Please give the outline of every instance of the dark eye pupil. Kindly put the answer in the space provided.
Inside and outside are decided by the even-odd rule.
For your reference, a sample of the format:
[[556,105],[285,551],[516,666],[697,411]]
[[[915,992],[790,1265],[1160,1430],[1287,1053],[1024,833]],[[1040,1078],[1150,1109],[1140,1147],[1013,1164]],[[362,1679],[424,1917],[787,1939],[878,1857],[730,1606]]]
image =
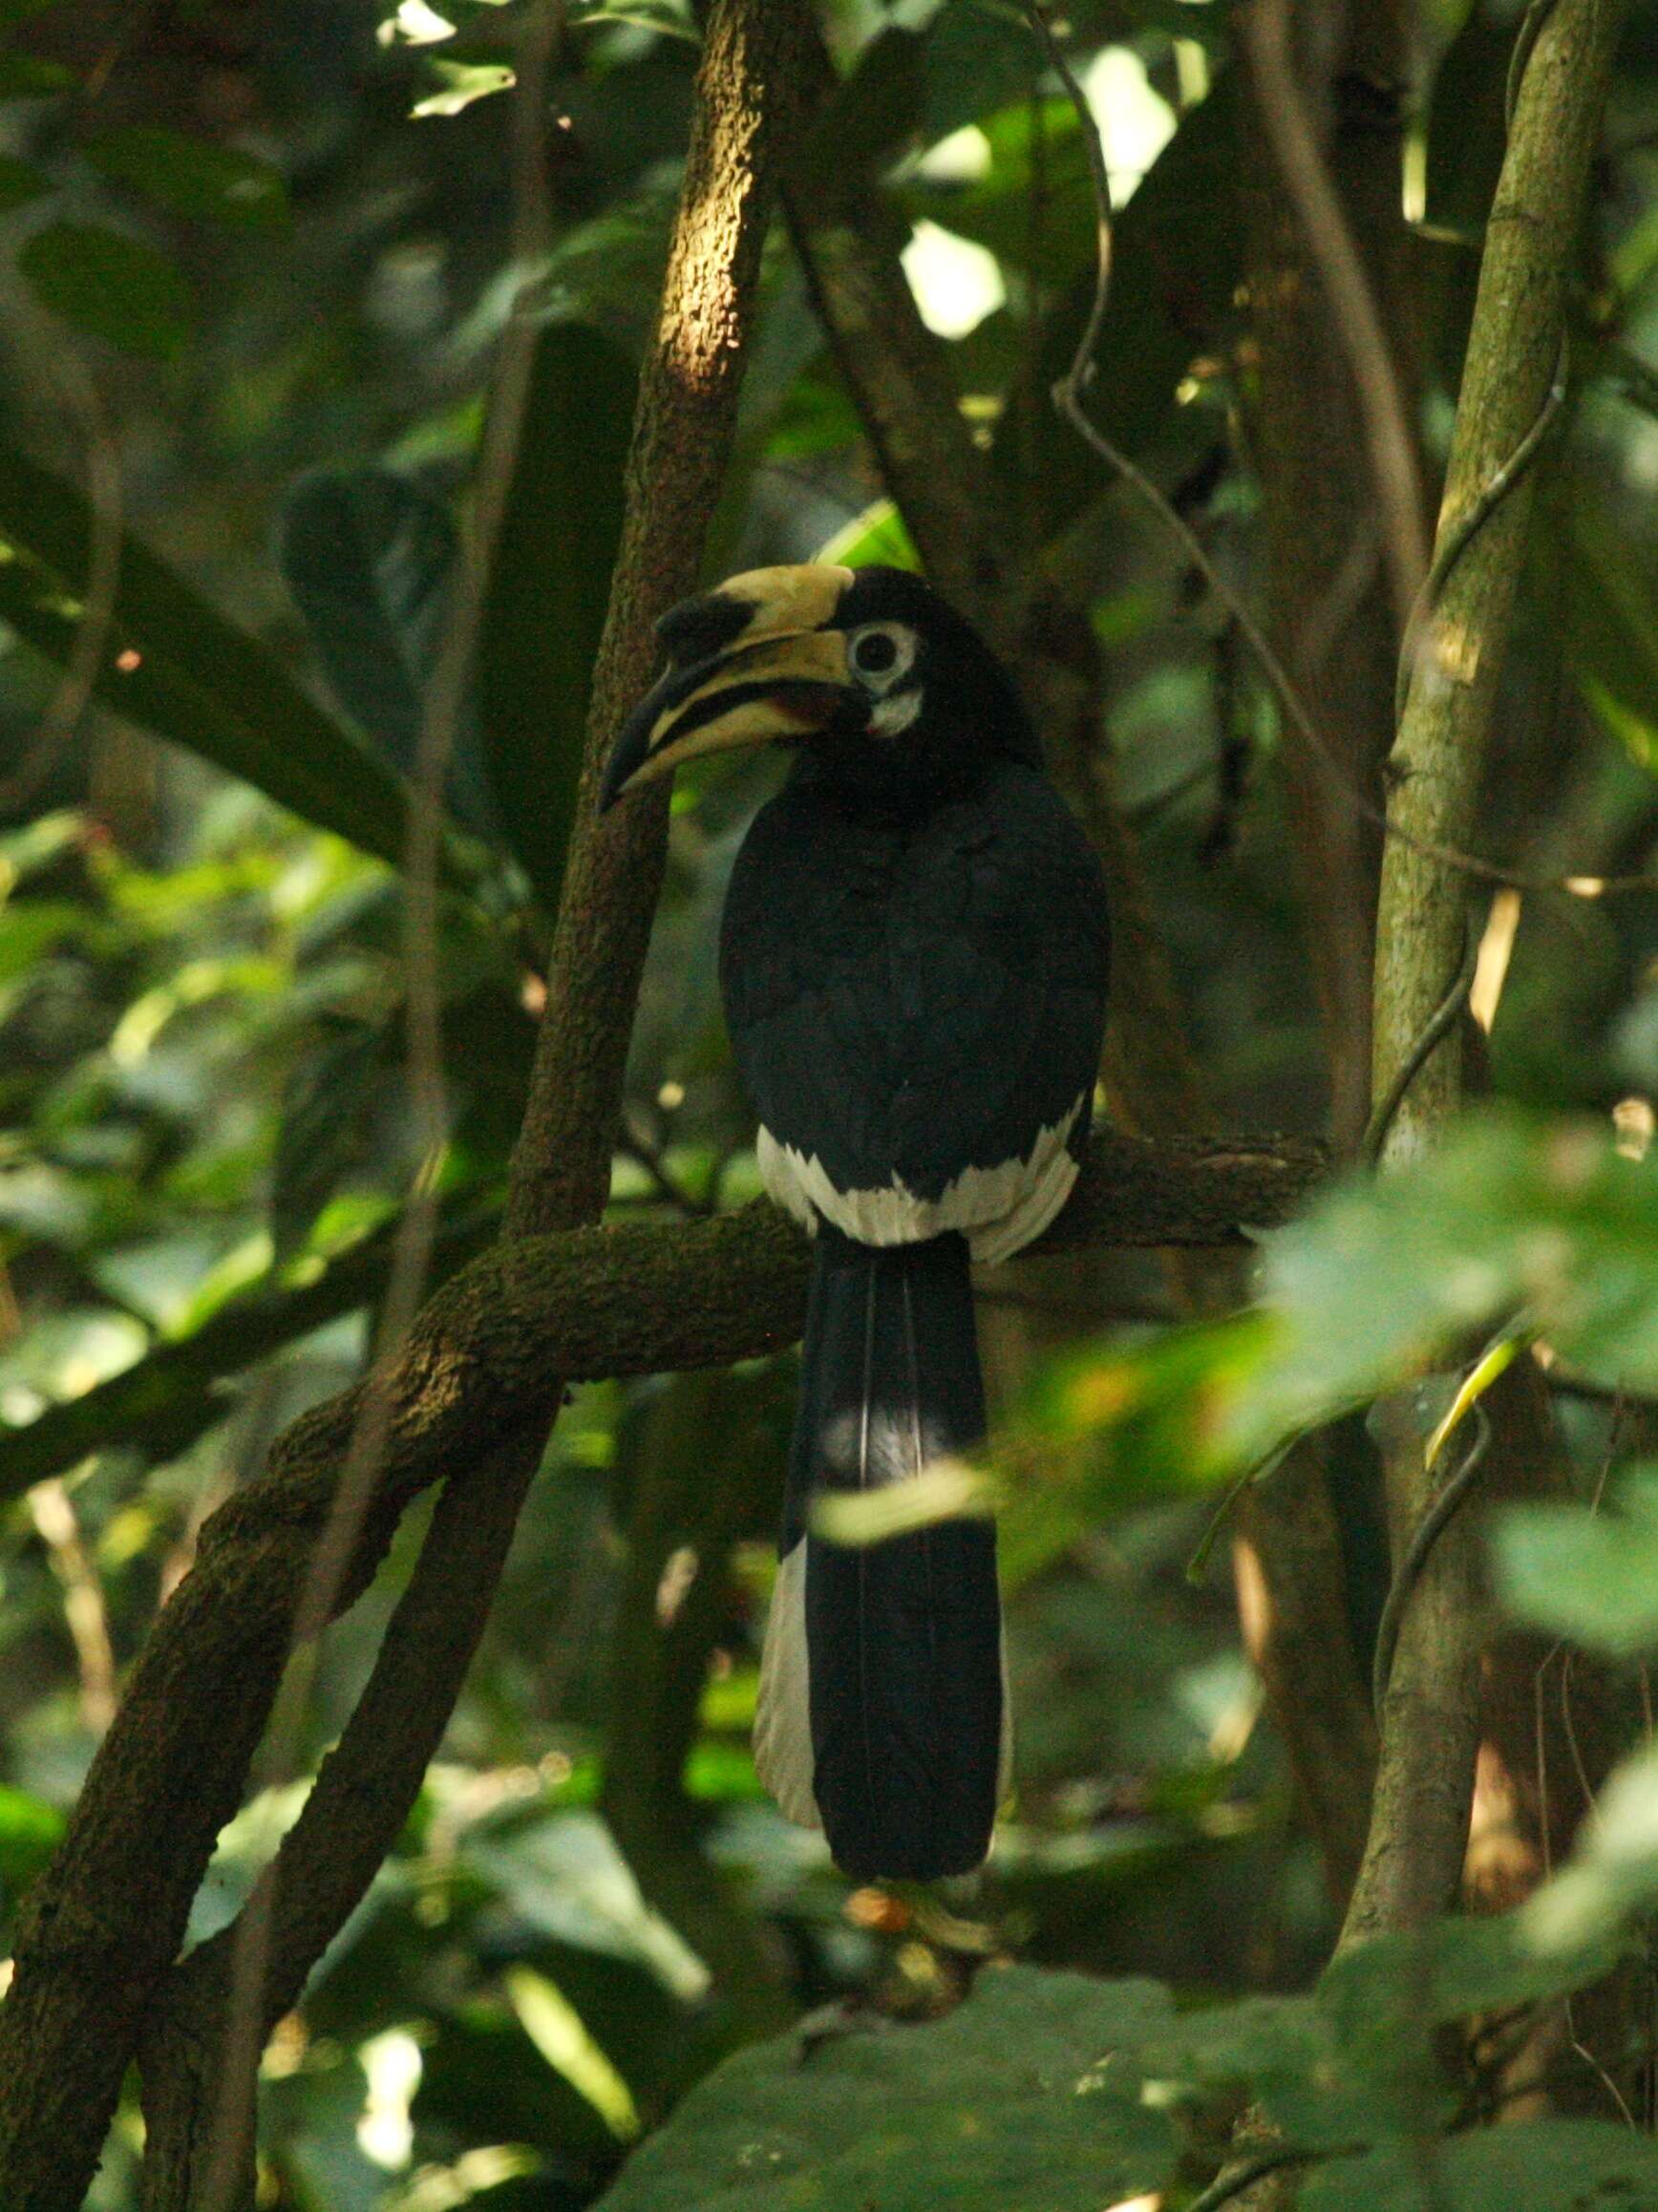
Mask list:
[[855,659],[860,670],[870,673],[884,672],[893,667],[898,657],[897,644],[889,635],[878,632],[860,640],[855,649]]

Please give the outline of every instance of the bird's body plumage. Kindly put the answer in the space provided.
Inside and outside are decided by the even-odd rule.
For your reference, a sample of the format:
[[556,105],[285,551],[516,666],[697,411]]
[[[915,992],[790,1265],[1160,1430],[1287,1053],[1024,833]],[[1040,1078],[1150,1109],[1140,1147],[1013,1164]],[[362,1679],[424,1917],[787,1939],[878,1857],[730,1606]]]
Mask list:
[[1108,946],[1097,862],[1050,783],[1023,762],[996,759],[971,786],[911,818],[845,790],[805,755],[787,787],[757,816],[733,866],[722,927],[721,974],[727,1018],[743,1080],[768,1139],[762,1154],[771,1193],[804,1221],[814,1211],[862,1242],[896,1244],[957,1228],[990,1261],[1038,1234],[1068,1193],[1095,1080]]
[[1005,1258],[1041,1233],[1068,1196],[1086,1137],[1104,1020],[1110,934],[1099,863],[1038,765],[1038,747],[1005,674],[970,627],[915,578],[889,571],[757,571],[675,612],[665,631],[676,660],[628,727],[611,768],[610,796],[694,753],[772,736],[798,747],[789,781],[755,819],[733,866],[721,932],[721,985],[735,1055],[759,1123],[757,1157],[766,1186],[817,1238],[800,1387],[755,1733],[756,1766],[790,1818],[824,1825],[838,1862],[861,1878],[961,1874],[983,1860],[1008,1769],[1008,1732],[991,1522],[949,1518],[869,1545],[840,1545],[812,1525],[820,1494],[897,1483],[980,1444],[986,1428],[968,1265]]

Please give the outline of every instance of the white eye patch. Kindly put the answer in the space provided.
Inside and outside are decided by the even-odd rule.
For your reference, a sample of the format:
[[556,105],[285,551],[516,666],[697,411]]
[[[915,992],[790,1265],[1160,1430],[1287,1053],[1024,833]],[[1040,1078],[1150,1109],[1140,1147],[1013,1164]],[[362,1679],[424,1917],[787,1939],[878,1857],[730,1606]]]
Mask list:
[[912,725],[922,710],[922,691],[919,685],[902,691],[900,687],[915,667],[920,645],[914,630],[902,623],[882,621],[863,625],[850,633],[846,642],[847,664],[860,687],[878,701],[870,710],[867,726],[870,734],[884,740],[894,740]]
[[906,626],[896,622],[877,622],[863,625],[850,632],[845,645],[848,666],[861,687],[880,696],[892,691],[911,671],[919,652],[916,633]]
[[897,737],[911,726],[921,712],[923,702],[921,690],[917,688],[883,700],[872,709],[868,718],[868,729],[874,734],[889,740]]

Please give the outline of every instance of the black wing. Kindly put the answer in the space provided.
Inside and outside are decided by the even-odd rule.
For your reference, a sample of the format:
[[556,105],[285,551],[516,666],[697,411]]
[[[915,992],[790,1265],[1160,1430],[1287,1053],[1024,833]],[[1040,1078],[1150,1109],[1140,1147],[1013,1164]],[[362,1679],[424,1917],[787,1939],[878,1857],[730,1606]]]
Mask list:
[[722,925],[721,978],[729,1028],[754,1106],[773,1137],[819,1161],[840,1190],[884,1188],[896,1174],[917,1197],[935,1201],[967,1167],[992,1168],[1028,1156],[1040,1132],[1061,1121],[1094,1087],[1104,1018],[1109,948],[1104,885],[1096,860],[1058,796],[1038,773],[1012,762],[998,768],[978,796],[950,801],[914,831],[836,805],[817,781],[798,776],[757,816],[734,866]]

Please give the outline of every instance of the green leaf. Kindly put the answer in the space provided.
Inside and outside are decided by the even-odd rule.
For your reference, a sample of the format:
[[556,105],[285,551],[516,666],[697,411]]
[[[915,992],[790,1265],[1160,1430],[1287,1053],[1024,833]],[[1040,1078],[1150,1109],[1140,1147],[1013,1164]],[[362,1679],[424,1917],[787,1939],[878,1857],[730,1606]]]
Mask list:
[[[458,557],[458,537],[447,509],[408,478],[387,468],[314,472],[297,480],[284,504],[277,551],[285,581],[308,626],[314,650],[338,702],[404,776],[413,776],[418,759],[427,693],[440,647]],[[465,715],[449,764],[450,796],[475,829],[487,830],[489,814],[476,757],[476,737]]]
[[54,1853],[65,1829],[65,1818],[56,1807],[14,1788],[0,1785],[0,1904],[12,1905]]
[[129,186],[173,213],[241,230],[278,230],[290,221],[286,183],[279,170],[259,158],[163,126],[134,124],[93,138],[83,149],[89,163],[110,181]]
[[1028,96],[1046,67],[1043,51],[1029,26],[971,0],[958,0],[956,5],[941,8],[927,29],[923,61],[921,119],[925,138],[933,142],[1014,98]]
[[126,234],[98,225],[62,222],[48,225],[30,239],[19,255],[19,265],[40,302],[68,322],[128,353],[161,360],[175,359],[182,351],[193,323],[193,305],[186,282],[173,264],[152,247]]
[[51,189],[51,181],[32,165],[11,155],[0,155],[0,214],[8,213],[35,200]]
[[1632,1659],[1658,1648],[1658,1467],[1649,1465],[1626,1475],[1615,1498],[1599,1512],[1566,1505],[1512,1508],[1503,1514],[1492,1539],[1499,1594],[1510,1613],[1549,1634],[1566,1636],[1584,1648],[1616,1660]]
[[[1658,2149],[1648,2138],[1612,2121],[1552,2118],[1468,2131],[1429,2144],[1396,2141],[1356,2161],[1329,2165],[1307,2180],[1298,2201],[1306,2212],[1416,2212],[1435,2201],[1466,2212],[1628,2212],[1632,2206],[1658,2201]],[[1424,2194],[1425,2175],[1434,2176],[1435,2196]]]
[[502,64],[469,64],[437,59],[429,66],[444,89],[420,98],[410,110],[412,117],[453,117],[478,101],[508,90],[515,83],[512,68]]
[[62,64],[22,53],[0,53],[0,100],[54,96],[74,89],[77,81],[74,73]]
[[1584,1823],[1571,1861],[1527,1902],[1519,1917],[1527,1939],[1537,1950],[1571,1958],[1589,1946],[1607,1943],[1650,1910],[1658,1895],[1658,1751],[1649,1746],[1623,1761],[1598,1795],[1593,1820]]
[[539,1807],[529,1818],[474,1825],[460,1846],[465,1864],[498,1889],[518,1915],[545,1935],[578,1949],[601,1952],[648,1968],[672,1995],[691,2003],[704,1996],[710,1984],[707,1969],[667,1922],[648,1905],[603,1820],[585,1810],[548,1814]]
[[[1201,411],[1181,408],[1176,395],[1196,356],[1218,348],[1237,318],[1235,297],[1243,273],[1243,219],[1240,205],[1236,91],[1227,74],[1201,103],[1187,113],[1116,223],[1109,305],[1095,352],[1099,372],[1089,397],[1090,410],[1102,432],[1133,458],[1153,450],[1189,453],[1211,442]],[[1104,478],[1049,398],[1052,382],[1068,370],[1094,294],[1092,208],[1073,201],[1071,220],[1087,227],[1057,245],[1072,255],[1077,274],[1045,320],[1038,374],[1016,380],[997,431],[994,454],[999,473],[1029,470],[1040,501],[1040,527],[1054,531],[1104,489]],[[1017,226],[997,222],[995,228],[1012,250]],[[938,219],[974,236],[959,211]]]
[[856,2023],[809,2044],[794,2033],[742,2052],[718,2069],[635,2155],[602,2203],[606,2212],[797,2212],[802,2208],[879,2205],[882,2212],[1090,2212],[1169,2180],[1176,2157],[1170,2118],[1141,2102],[1133,2048],[1172,2018],[1167,1993],[1150,1982],[1099,1982],[1078,1975],[1009,1967],[984,1971],[967,2000],[941,2022],[916,2026]]
[[351,1173],[362,1171],[372,1158],[372,1139],[379,1108],[395,1081],[395,1047],[389,1055],[386,1037],[376,1025],[340,1017],[323,1023],[319,1043],[293,1070],[282,1096],[271,1182],[271,1223],[276,1261],[280,1265],[300,1249],[323,1206]]
[[[405,797],[401,781],[348,731],[327,714],[260,643],[223,616],[131,535],[123,534],[112,638],[96,680],[96,696],[120,713],[253,784],[298,814],[396,864],[405,846]],[[51,660],[66,664],[77,636],[92,532],[90,510],[81,492],[15,451],[0,446],[0,619]],[[476,860],[452,845],[446,847],[450,873],[463,880],[478,873]]]
[[[388,1280],[397,1229],[394,1222],[362,1240],[311,1280],[294,1287],[257,1289],[222,1306],[193,1335],[164,1344],[84,1392],[14,1427],[0,1421],[0,1500],[9,1499],[97,1452],[118,1446],[158,1461],[172,1457],[225,1414],[231,1401],[215,1387],[339,1317],[379,1300]],[[481,1249],[495,1232],[497,1206],[483,1202],[442,1222],[433,1250],[434,1272],[447,1272]]]
[[1005,1522],[1007,1570],[1021,1575],[1089,1521],[1156,1495],[1173,1495],[1261,1468],[1290,1437],[1392,1391],[1412,1390],[1424,1439],[1449,1402],[1440,1366],[1464,1360],[1469,1343],[1511,1326],[1544,1335],[1566,1362],[1607,1386],[1658,1387],[1658,1159],[1629,1160],[1603,1123],[1492,1110],[1468,1117],[1454,1137],[1421,1163],[1382,1180],[1355,1177],[1330,1190],[1303,1220],[1264,1239],[1259,1306],[1229,1321],[1158,1332],[1153,1340],[1105,1345],[1052,1363],[1002,1431],[996,1463],[1021,1474]]
[[477,681],[483,753],[498,818],[547,912],[556,908],[575,807],[594,662],[606,614],[624,506],[624,478],[636,388],[634,369],[611,343],[585,324],[555,321],[538,340],[518,461],[501,525],[480,636]]
[[884,498],[874,502],[828,541],[816,558],[824,563],[854,567],[881,564],[919,572],[923,563],[903,519],[892,500]]

